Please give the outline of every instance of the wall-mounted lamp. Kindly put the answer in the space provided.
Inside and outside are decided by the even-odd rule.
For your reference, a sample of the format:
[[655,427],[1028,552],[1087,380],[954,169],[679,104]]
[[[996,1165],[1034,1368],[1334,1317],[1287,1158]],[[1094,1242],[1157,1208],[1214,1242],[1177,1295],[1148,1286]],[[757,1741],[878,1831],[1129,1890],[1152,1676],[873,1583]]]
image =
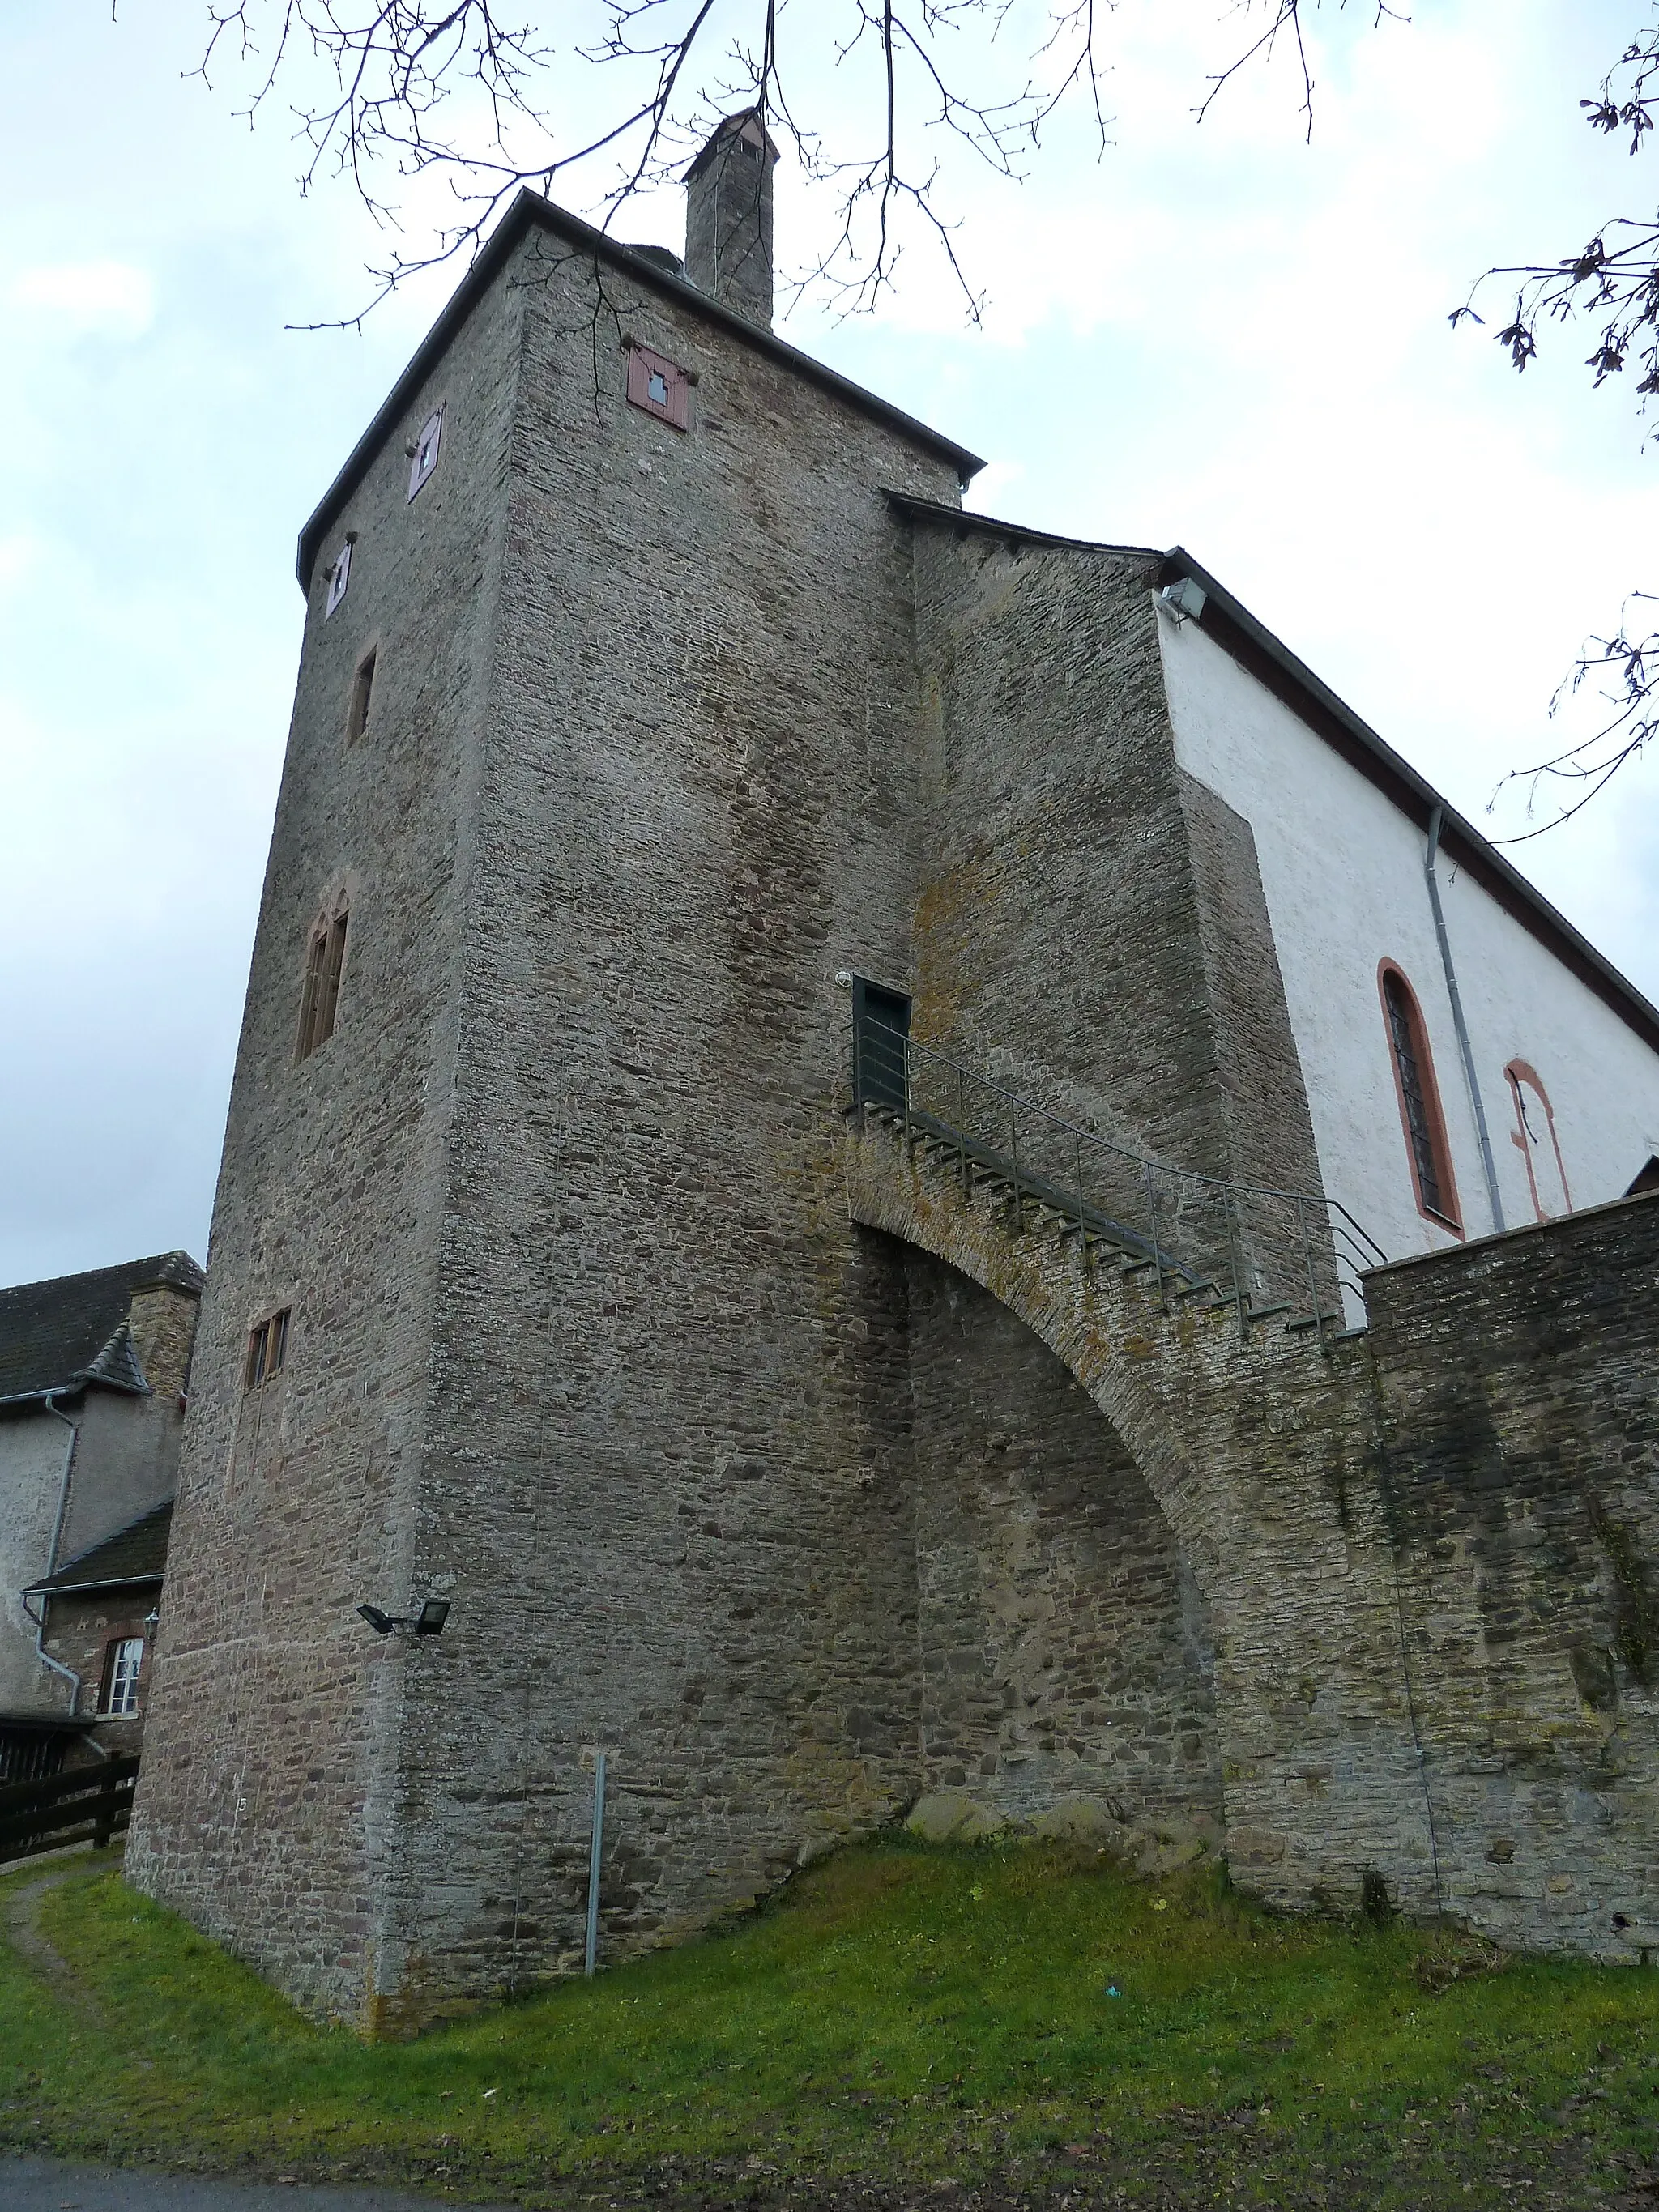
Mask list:
[[395,1632],[416,1636],[436,1636],[442,1632],[450,1607],[450,1601],[439,1597],[427,1597],[416,1616],[392,1616],[373,1604],[362,1603],[356,1610],[379,1635],[385,1636]]
[[1158,597],[1158,604],[1161,610],[1169,614],[1178,626],[1188,618],[1195,620],[1201,615],[1206,599],[1206,591],[1191,577],[1182,577],[1165,586]]

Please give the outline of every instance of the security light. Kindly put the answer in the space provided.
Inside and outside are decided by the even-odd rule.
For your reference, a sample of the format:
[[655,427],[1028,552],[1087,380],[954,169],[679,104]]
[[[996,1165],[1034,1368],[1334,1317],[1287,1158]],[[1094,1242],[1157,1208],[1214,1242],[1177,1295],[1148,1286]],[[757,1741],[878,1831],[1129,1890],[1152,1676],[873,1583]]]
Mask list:
[[1191,577],[1182,577],[1166,585],[1159,594],[1158,605],[1174,617],[1177,626],[1188,618],[1196,619],[1201,615],[1206,599],[1206,591]]
[[435,1636],[441,1632],[450,1608],[450,1601],[431,1595],[425,1600],[417,1616],[394,1616],[369,1603],[360,1604],[356,1610],[378,1634],[384,1637],[395,1632],[403,1635]]

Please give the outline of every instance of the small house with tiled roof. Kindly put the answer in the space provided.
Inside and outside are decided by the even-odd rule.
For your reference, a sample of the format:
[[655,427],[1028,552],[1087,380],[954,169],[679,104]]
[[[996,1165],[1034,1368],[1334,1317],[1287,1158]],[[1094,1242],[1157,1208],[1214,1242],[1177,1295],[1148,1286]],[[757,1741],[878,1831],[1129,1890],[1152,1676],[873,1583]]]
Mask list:
[[0,1291],[0,1779],[54,1771],[76,1744],[135,1750],[149,1639],[143,1620],[157,1610],[203,1273],[187,1253],[178,1251]]

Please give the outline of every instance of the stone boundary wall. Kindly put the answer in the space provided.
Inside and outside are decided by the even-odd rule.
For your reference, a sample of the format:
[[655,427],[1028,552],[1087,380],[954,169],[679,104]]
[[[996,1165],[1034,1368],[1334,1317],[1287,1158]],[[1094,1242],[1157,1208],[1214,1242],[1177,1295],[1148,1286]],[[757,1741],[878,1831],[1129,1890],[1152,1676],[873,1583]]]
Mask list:
[[1394,1904],[1421,1917],[1445,1912],[1507,1944],[1632,1960],[1659,1952],[1659,1194],[1534,1227],[1374,1274],[1370,1331],[1292,1345],[1270,1323],[1241,1339],[1231,1313],[1194,1304],[1165,1316],[1144,1278],[1125,1278],[1108,1259],[1086,1267],[1074,1241],[1015,1227],[1012,1210],[988,1194],[964,1195],[952,1164],[933,1164],[882,1124],[851,1125],[846,1153],[854,1217],[933,1254],[998,1297],[1064,1360],[1129,1450],[1188,1562],[1214,1626],[1216,1729],[1228,1861],[1240,1886],[1287,1908],[1354,1908],[1367,1875],[1380,1875]]

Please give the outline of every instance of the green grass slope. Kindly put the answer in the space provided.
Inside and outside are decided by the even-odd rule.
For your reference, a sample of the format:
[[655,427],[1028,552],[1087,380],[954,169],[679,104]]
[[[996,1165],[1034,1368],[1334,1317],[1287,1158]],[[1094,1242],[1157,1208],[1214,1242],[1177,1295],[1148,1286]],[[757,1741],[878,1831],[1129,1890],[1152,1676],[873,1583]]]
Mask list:
[[[838,2199],[858,2184],[902,2202],[954,2186],[996,2202],[1073,2191],[1098,2203],[1401,2206],[1659,2204],[1659,1975],[1559,1962],[1510,1961],[1447,1935],[1276,1921],[1237,1901],[1214,1877],[1148,1887],[1097,1859],[1033,1848],[929,1850],[896,1840],[841,1854],[799,1878],[778,1904],[726,1933],[466,2019],[410,2044],[374,2046],[305,2021],[247,1971],[92,1862],[33,1899],[22,1917],[58,1956],[0,1948],[0,2143],[77,2155],[302,2175],[395,2175],[456,2192],[551,2204],[668,2194],[698,2201]],[[9,1909],[39,1869],[0,1882],[0,1913]]]

